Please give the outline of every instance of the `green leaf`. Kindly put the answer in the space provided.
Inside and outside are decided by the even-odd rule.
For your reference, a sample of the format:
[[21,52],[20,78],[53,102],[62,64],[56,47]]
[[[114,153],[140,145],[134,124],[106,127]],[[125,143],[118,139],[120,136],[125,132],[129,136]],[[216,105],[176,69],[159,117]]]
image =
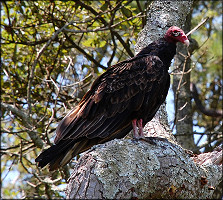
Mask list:
[[123,14],[124,15],[129,18],[130,17],[132,16],[132,12],[128,9],[124,7],[123,8],[122,6],[121,11]]
[[109,4],[107,3],[109,2],[105,2],[101,7],[101,10],[104,11],[107,9]]
[[94,40],[93,38],[88,38],[88,39],[82,42],[82,46],[83,45],[87,47],[92,47]]
[[99,47],[104,47],[106,43],[106,41],[102,41],[99,43]]

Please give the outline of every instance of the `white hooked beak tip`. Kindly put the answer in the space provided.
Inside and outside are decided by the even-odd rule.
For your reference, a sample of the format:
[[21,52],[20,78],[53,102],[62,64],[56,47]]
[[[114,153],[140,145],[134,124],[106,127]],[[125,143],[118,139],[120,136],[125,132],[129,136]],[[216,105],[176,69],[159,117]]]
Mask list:
[[188,47],[190,43],[188,39],[184,41],[183,44],[184,44]]

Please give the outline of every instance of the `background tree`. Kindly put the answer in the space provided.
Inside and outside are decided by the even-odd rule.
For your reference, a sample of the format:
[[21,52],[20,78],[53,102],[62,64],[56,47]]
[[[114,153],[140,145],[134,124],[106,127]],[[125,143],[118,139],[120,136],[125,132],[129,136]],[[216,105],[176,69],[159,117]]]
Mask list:
[[[218,18],[217,12],[221,12],[222,5],[220,1],[210,2],[201,2],[195,1],[194,6],[193,17],[189,16],[185,28],[189,31],[191,26],[196,26],[197,22],[207,17],[208,19],[205,24],[205,26],[201,26],[192,36],[190,48],[189,48],[191,56],[187,58],[187,63],[184,67],[184,62],[187,55],[186,49],[181,45],[177,46],[180,53],[176,57],[176,61],[174,64],[173,73],[173,88],[175,96],[175,107],[176,111],[175,113],[174,128],[176,124],[176,136],[178,140],[185,148],[190,149],[195,152],[199,152],[201,149],[207,152],[212,150],[221,143],[222,135],[221,122],[222,114],[222,104],[218,102],[222,101],[221,94],[222,75],[220,66],[222,63],[222,48],[216,46],[218,43],[214,35],[210,38],[210,32],[215,30],[219,37],[222,35],[222,26],[220,26],[221,19]],[[196,83],[194,86],[206,92],[201,94],[199,103],[196,101],[197,97],[189,90],[192,90],[192,83]],[[208,89],[211,82],[215,89],[212,90]],[[210,57],[210,51],[207,51],[208,46],[213,49]],[[203,104],[205,108],[201,108],[200,104]],[[217,52],[213,52],[214,49],[219,51]],[[193,103],[195,98],[196,106]],[[222,42],[221,38],[219,38],[219,42]],[[203,81],[203,87],[200,85]],[[202,123],[200,120],[202,118]]]
[[[1,70],[2,80],[2,101],[1,105],[2,117],[1,151],[2,159],[1,167],[2,173],[2,198],[41,197],[53,198],[64,196],[61,192],[66,184],[69,175],[69,171],[73,164],[50,174],[47,169],[39,170],[36,166],[34,160],[41,150],[52,144],[56,126],[68,110],[74,106],[88,89],[93,80],[109,66],[132,56],[136,42],[137,35],[144,26],[147,12],[150,1],[128,1],[36,1],[16,1],[0,3],[2,7],[1,30],[2,66]],[[209,16],[210,20],[192,35],[201,47],[194,53],[191,59],[195,62],[192,68],[192,77],[198,89],[200,100],[213,109],[221,109],[221,86],[222,82],[221,67],[222,62],[221,51],[221,13],[222,5],[220,1],[207,1],[195,3],[192,15],[192,27],[199,23],[202,17]],[[201,115],[194,105],[193,110],[193,123],[200,127],[201,137],[194,142],[199,149],[205,147],[206,152],[221,142],[220,128],[222,122],[220,118]],[[207,139],[202,139],[207,135]]]

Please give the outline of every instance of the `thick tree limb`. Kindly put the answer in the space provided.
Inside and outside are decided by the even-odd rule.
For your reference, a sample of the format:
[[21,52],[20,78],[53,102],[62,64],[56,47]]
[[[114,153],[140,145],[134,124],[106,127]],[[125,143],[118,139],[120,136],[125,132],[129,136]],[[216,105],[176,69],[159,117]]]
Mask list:
[[[144,129],[144,133],[149,137],[160,137],[143,141],[137,141],[129,139],[114,140],[107,143],[95,146],[83,155],[75,166],[74,170],[69,180],[66,194],[68,199],[116,199],[143,198],[147,199],[151,198],[155,199],[160,198],[203,199],[211,198],[213,192],[210,188],[216,187],[220,182],[222,175],[222,159],[219,155],[220,151],[214,152],[211,157],[215,159],[202,163],[199,159],[204,160],[207,154],[190,157],[188,153],[177,143],[170,130],[167,121],[167,116],[164,103],[153,119],[148,123]],[[182,26],[189,11],[193,1],[154,1],[148,16],[147,25],[144,30],[140,33],[140,37],[136,46],[136,53],[151,42],[162,36],[168,27],[173,25]]]
[[208,116],[217,117],[223,117],[223,111],[219,109],[220,110],[209,109],[204,107],[200,99],[199,100],[199,95],[197,91],[197,89],[194,83],[191,83],[190,85],[190,89],[193,97],[195,101],[197,108],[204,114]]
[[194,162],[195,162],[200,165],[212,164],[217,165],[222,165],[223,158],[222,157],[222,148],[220,147],[216,147],[218,148],[215,148],[213,152],[204,153],[197,155],[193,156]]
[[154,137],[147,140],[150,142],[142,141],[137,141],[129,139],[114,140],[107,143],[95,146],[80,158],[79,162],[77,163],[71,176],[69,182],[67,189],[67,198],[72,199],[91,199],[96,198],[100,199],[104,198],[113,199],[133,198],[154,199],[160,198],[191,199],[207,199],[212,197],[213,191],[220,182],[222,178],[222,149],[219,148],[212,152],[198,155],[194,155],[185,150],[179,145],[178,145],[169,128],[166,121],[159,120],[163,115],[159,110],[152,121],[145,126],[144,132],[147,137]]
[[[154,139],[152,144],[143,141],[139,141],[120,139],[122,140],[114,140],[105,144],[99,145],[93,148],[80,158],[79,162],[75,167],[74,171],[70,178],[67,193],[67,198],[72,199],[91,199],[96,198],[101,199],[105,198],[112,199],[137,198],[141,199],[156,198],[199,199],[204,199],[211,198],[213,191],[208,189],[211,187],[216,187],[219,183],[221,179],[222,169],[222,165],[218,165],[223,160],[216,162],[211,160],[207,161],[200,165],[207,157],[206,154],[198,155],[201,160],[197,159],[197,164],[195,158],[190,158],[188,154],[179,146],[168,141],[158,139]],[[217,152],[217,157],[223,152]],[[212,156],[215,157],[214,151]]]

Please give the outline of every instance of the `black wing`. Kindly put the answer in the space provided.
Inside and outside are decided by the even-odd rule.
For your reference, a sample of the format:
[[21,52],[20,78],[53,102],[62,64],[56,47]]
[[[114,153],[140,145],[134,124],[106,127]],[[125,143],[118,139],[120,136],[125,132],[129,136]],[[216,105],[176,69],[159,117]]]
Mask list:
[[66,164],[76,155],[88,149],[96,144],[105,142],[117,138],[123,138],[132,129],[131,120],[138,118],[143,118],[145,122],[151,120],[158,108],[164,100],[169,87],[166,84],[167,77],[169,77],[167,70],[158,56],[144,56],[140,55],[137,59],[136,57],[118,64],[110,68],[95,81],[90,89],[86,94],[78,105],[66,115],[57,128],[56,133],[55,144],[43,152],[36,158],[36,162],[39,162],[38,166],[43,167],[49,163],[50,163],[50,170],[54,170]]
[[125,126],[131,124],[132,114],[135,113],[141,109],[146,95],[150,94],[150,90],[158,87],[159,83],[157,80],[161,80],[164,75],[162,70],[163,66],[162,61],[156,56],[149,56],[123,62],[116,65],[110,68],[95,81],[90,89],[83,98],[77,107],[70,111],[61,122],[58,127],[56,133],[55,143],[58,143],[60,140],[71,139],[75,140],[79,138],[86,137],[90,139],[98,137],[103,138],[107,137],[111,134],[116,133]]

